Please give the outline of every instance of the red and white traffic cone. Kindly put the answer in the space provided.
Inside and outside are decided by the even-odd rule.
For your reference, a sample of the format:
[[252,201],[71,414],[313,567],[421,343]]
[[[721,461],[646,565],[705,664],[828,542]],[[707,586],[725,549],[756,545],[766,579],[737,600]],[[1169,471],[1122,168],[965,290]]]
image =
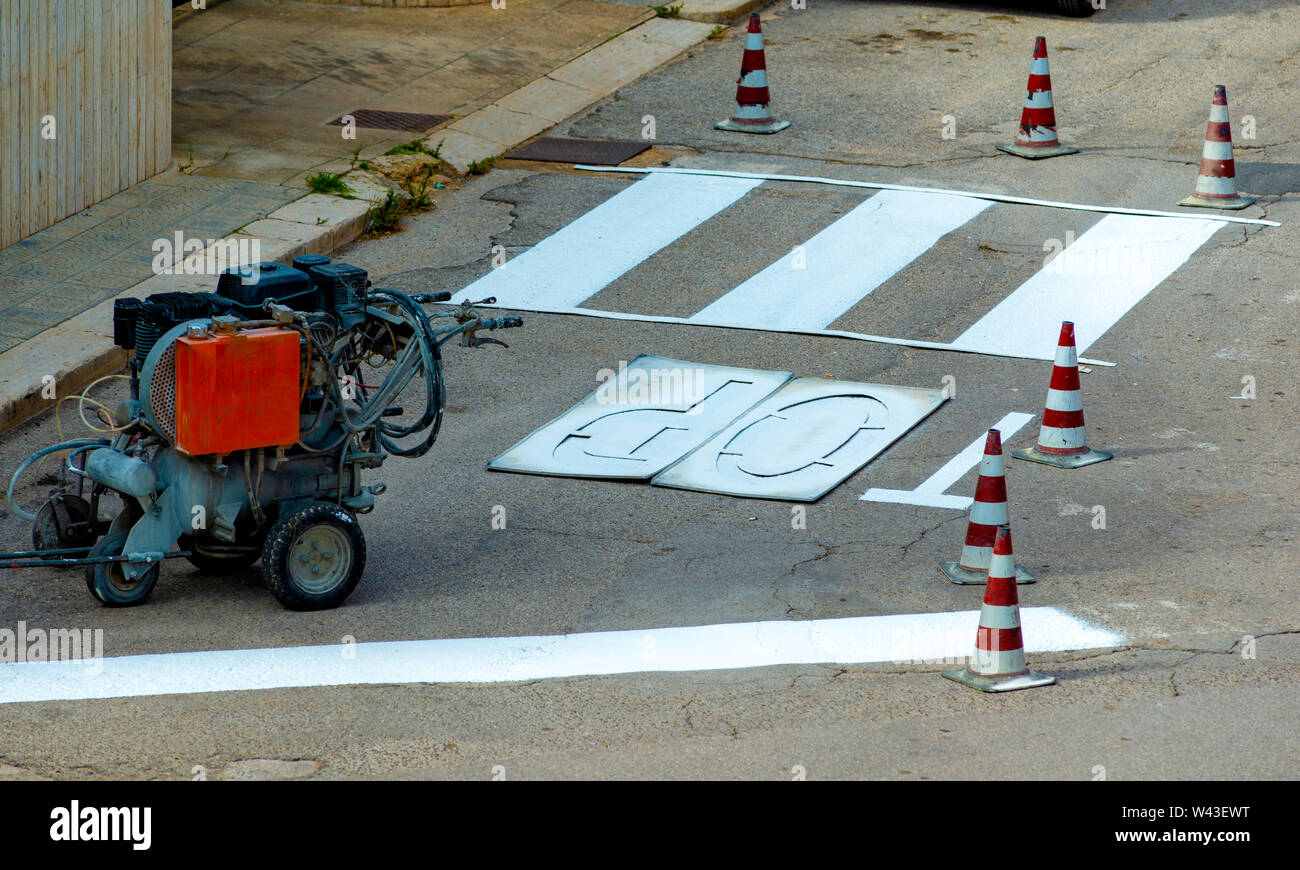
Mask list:
[[737,109],[730,119],[716,123],[714,128],[727,131],[769,134],[784,130],[791,122],[776,120],[769,109],[770,96],[767,82],[763,39],[759,14],[753,13],[750,17],[746,43],[736,95]]
[[1032,671],[1027,667],[1020,624],[1018,596],[1014,574],[1014,558],[1009,526],[1003,525],[998,530],[980,616],[974,653],[967,668],[941,672],[944,677],[986,692],[1001,692],[1053,684],[1057,678]]
[[1232,209],[1244,208],[1255,202],[1255,198],[1239,196],[1235,186],[1235,170],[1225,86],[1215,84],[1200,167],[1194,194],[1180,201],[1178,205],[1187,206]]
[[[963,585],[983,585],[987,580],[998,528],[1009,524],[1009,512],[999,429],[989,429],[976,485],[965,542],[958,562],[940,562],[939,568],[952,582]],[[1035,578],[1022,565],[1015,566],[1016,582],[1022,584],[1035,582]]]
[[1036,39],[1028,82],[1026,101],[1022,113],[1019,129],[1019,136],[1014,144],[995,146],[1000,150],[1026,158],[1035,159],[1077,153],[1079,149],[1062,146],[1058,139],[1045,37],[1039,35]]
[[1092,449],[1087,446],[1073,323],[1063,321],[1037,445],[1032,448],[1012,451],[1013,457],[1064,468],[1077,468],[1113,458],[1111,453]]

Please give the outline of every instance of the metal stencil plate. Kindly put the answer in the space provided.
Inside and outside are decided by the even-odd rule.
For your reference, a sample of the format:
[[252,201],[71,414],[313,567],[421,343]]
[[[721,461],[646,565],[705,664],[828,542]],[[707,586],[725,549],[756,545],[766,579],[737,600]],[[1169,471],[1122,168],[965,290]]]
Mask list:
[[868,463],[872,459],[941,405],[946,397],[939,391],[811,378],[794,379],[652,481],[656,485],[747,497],[813,502]]
[[600,387],[564,414],[543,426],[487,464],[491,470],[575,477],[648,480],[700,445],[790,379],[791,372],[776,372],[699,364],[642,354],[604,379]]

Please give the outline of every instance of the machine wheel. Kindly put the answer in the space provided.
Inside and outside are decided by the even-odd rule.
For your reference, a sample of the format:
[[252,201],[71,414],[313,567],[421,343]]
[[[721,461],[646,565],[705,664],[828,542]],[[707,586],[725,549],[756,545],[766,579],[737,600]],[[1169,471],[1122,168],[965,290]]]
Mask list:
[[1057,9],[1064,14],[1077,17],[1085,17],[1093,15],[1097,8],[1092,5],[1091,0],[1056,0]]
[[344,601],[356,586],[364,570],[366,555],[365,543],[359,524],[353,515],[339,506],[323,502],[314,502],[282,515],[268,533],[262,557],[262,571],[273,594],[286,607],[293,610],[316,610],[336,607]]
[[[38,511],[32,531],[33,549],[46,550],[67,548],[92,547],[97,536],[92,526],[91,505],[84,499],[71,493],[58,493],[50,498]],[[61,503],[72,523],[87,526],[81,534],[72,534],[70,530],[60,528],[55,506],[56,501]],[[44,558],[58,558],[52,555]]]
[[[131,606],[140,604],[147,600],[153,590],[159,575],[159,565],[155,564],[137,580],[130,581],[125,578],[122,569],[122,563],[111,562],[87,565],[85,575],[88,589],[97,600],[110,607]],[[89,556],[95,557],[121,554],[129,533],[120,532],[107,535],[100,539],[90,551]]]

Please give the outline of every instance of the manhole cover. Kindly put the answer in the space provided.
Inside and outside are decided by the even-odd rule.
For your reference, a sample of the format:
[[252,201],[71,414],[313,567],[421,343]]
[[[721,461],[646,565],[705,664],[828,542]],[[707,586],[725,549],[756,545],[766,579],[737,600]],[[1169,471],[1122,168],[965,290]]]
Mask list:
[[330,121],[327,125],[343,126],[345,117],[351,116],[358,127],[376,129],[399,130],[420,133],[431,129],[450,120],[451,116],[368,109],[358,109]]
[[581,163],[600,165],[617,165],[650,148],[649,142],[634,140],[600,140],[563,137],[540,137],[527,145],[507,155],[508,158],[541,161]]

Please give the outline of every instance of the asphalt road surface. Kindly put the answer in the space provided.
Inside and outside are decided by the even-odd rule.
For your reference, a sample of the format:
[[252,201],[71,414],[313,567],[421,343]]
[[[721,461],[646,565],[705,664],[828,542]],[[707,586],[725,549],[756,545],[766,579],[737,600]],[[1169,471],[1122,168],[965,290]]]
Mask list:
[[[1300,770],[1294,711],[1300,699],[1300,609],[1294,593],[1297,529],[1292,434],[1300,423],[1294,374],[1300,118],[1291,96],[1300,76],[1300,33],[1288,2],[1113,1],[1091,20],[1064,19],[1023,4],[819,1],[802,11],[773,6],[763,17],[774,112],[793,125],[775,136],[730,135],[711,126],[729,113],[744,28],[707,43],[559,128],[560,134],[637,139],[653,115],[656,147],[640,163],[851,179],[1170,211],[1194,184],[1212,85],[1227,84],[1240,187],[1260,200],[1235,216],[1280,221],[1281,226],[1225,225],[1085,350],[1104,362],[1082,376],[1089,441],[1116,459],[1074,472],[1007,460],[1017,558],[1041,579],[1020,589],[1022,607],[1053,607],[1123,638],[1114,647],[1031,653],[1031,665],[1059,677],[1057,686],[988,696],[940,678],[940,663],[796,664],[744,669],[581,676],[500,683],[314,687],[5,705],[0,754],[5,777],[274,778],[394,777],[471,778],[890,778],[1295,778]],[[390,488],[363,523],[370,553],[365,579],[343,608],[306,614],[283,611],[253,573],[212,577],[169,562],[147,606],[113,611],[95,605],[77,574],[45,571],[0,574],[0,624],[104,628],[106,656],[425,639],[506,637],[976,610],[981,590],[949,584],[935,566],[959,554],[966,517],[956,510],[858,500],[868,488],[913,489],[1009,411],[1041,414],[1050,363],[817,336],[521,312],[526,327],[500,335],[511,347],[447,348],[448,413],[436,448],[422,460],[393,459],[372,477]],[[956,397],[806,511],[806,528],[793,528],[791,504],[616,482],[490,473],[484,463],[591,392],[598,372],[639,354],[938,390],[950,376]],[[561,165],[503,161],[391,236],[358,242],[338,255],[396,289],[458,291],[490,272],[494,245],[513,259],[640,182],[637,175],[578,172]],[[999,203],[962,223],[830,323],[834,329],[949,343],[1042,268],[1048,239],[1080,238],[1106,215]],[[584,303],[595,309],[688,317],[868,201],[872,190],[769,181],[629,268]],[[1031,163],[993,150],[1015,134],[1033,37],[1047,36],[1061,139],[1082,153]],[[46,417],[8,435],[0,449],[4,469],[58,436]],[[865,265],[897,243],[893,230],[830,253]],[[0,522],[3,543],[24,546],[28,525],[10,514]],[[1008,449],[1032,444],[1037,419],[1008,440]],[[973,471],[948,491],[970,495]],[[44,491],[33,484],[19,494],[31,505]]]

